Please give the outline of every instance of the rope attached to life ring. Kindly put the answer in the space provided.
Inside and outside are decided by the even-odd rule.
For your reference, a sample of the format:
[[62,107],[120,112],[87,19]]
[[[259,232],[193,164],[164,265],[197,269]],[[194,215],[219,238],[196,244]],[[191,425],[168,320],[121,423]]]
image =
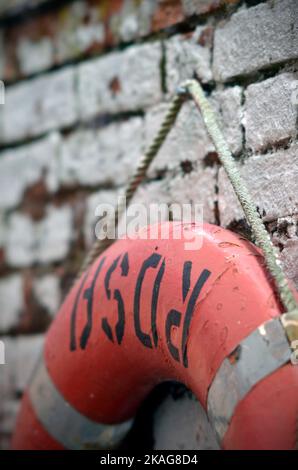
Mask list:
[[[186,81],[178,88],[167,113],[157,134],[149,148],[141,158],[135,172],[127,186],[116,210],[115,220],[110,222],[117,225],[125,210],[126,204],[129,204],[138,187],[144,179],[149,166],[161,147],[174,124],[184,101],[189,97],[194,101],[201,113],[207,130],[215,146],[220,160],[236,194],[247,220],[251,227],[252,233],[256,243],[263,251],[266,266],[275,283],[278,294],[286,312],[281,319],[290,343],[298,339],[298,304],[289,285],[282,268],[278,253],[272,242],[251,195],[241,175],[226,141],[219,126],[214,112],[205,95],[200,84],[196,79]],[[97,239],[94,243],[86,257],[78,274],[78,278],[106,248],[112,244],[114,240],[108,236],[102,240]]]

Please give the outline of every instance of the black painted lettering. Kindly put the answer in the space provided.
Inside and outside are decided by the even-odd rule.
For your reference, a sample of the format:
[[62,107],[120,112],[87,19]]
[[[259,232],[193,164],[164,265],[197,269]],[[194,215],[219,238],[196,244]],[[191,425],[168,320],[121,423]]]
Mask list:
[[[115,289],[113,298],[117,301],[118,320],[115,329],[116,339],[118,344],[120,345],[122,341],[124,335],[125,327],[125,309],[123,299],[121,293],[119,289]],[[110,299],[111,297],[110,283],[111,277],[117,266],[120,259],[119,255],[113,262],[111,266],[108,270],[105,279],[105,287],[107,298]],[[114,338],[112,329],[106,317],[102,318],[102,327],[107,336],[110,341],[114,342]],[[129,272],[129,266],[128,253],[125,253],[120,264],[121,272],[121,276],[127,276]]]
[[158,342],[157,325],[156,320],[157,322],[157,308],[160,288],[161,282],[162,281],[165,269],[165,260],[163,260],[163,261],[160,268],[158,272],[154,283],[152,296],[151,311],[151,324],[153,341],[156,348]]
[[111,296],[111,292],[109,286],[111,277],[113,273],[117,267],[119,260],[121,256],[119,255],[112,263],[108,270],[107,271],[104,281],[105,289],[107,297],[110,301]]
[[95,284],[104,263],[105,259],[106,258],[102,258],[99,263],[92,280],[91,286],[84,291],[84,299],[87,300],[87,321],[82,333],[80,340],[80,345],[82,349],[85,349],[87,345],[91,332],[92,328],[93,316],[93,301]]
[[140,300],[141,296],[142,286],[146,272],[150,268],[156,269],[162,257],[160,254],[154,253],[148,257],[143,263],[138,276],[136,283],[134,298],[134,322],[136,335],[145,347],[152,348],[152,341],[150,335],[142,331],[141,327],[140,318]]
[[70,349],[71,351],[75,351],[77,347],[76,342],[76,328],[77,310],[80,297],[83,288],[88,275],[88,270],[85,275],[83,277],[76,295],[72,310],[71,316],[70,329]]
[[189,334],[189,330],[194,310],[195,305],[202,288],[211,274],[207,269],[204,269],[200,275],[192,291],[188,302],[185,316],[184,321],[182,337],[182,355],[183,363],[184,367],[188,367],[187,347],[187,343]]
[[178,362],[179,362],[179,351],[177,347],[173,345],[172,341],[171,340],[171,331],[173,326],[178,327],[180,326],[181,320],[181,312],[178,311],[174,309],[170,310],[167,316],[166,323],[166,339],[169,351],[172,357]]
[[[190,326],[196,302],[201,291],[204,285],[211,273],[206,269],[204,269],[197,280],[195,285],[189,297],[187,305],[183,324],[181,352],[182,352],[182,362],[184,367],[188,368],[187,344]],[[173,326],[180,327],[182,314],[176,310],[172,309],[168,314],[166,321],[166,335],[169,352],[176,361],[180,362],[179,351],[171,342],[171,327]],[[192,266],[191,260],[184,263],[182,281],[182,294],[183,302],[185,301],[190,289],[190,282]]]
[[184,302],[186,298],[190,288],[190,280],[191,276],[192,262],[190,261],[186,261],[184,264],[183,269],[182,292],[183,302]]

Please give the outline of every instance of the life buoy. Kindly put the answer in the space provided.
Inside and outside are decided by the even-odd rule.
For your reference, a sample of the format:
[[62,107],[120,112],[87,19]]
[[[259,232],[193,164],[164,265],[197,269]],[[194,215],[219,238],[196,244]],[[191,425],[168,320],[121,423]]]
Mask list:
[[[47,335],[43,355],[23,400],[12,443],[13,449],[36,449],[89,448],[95,445],[108,446],[122,437],[130,426],[130,421],[143,399],[156,384],[167,379],[181,381],[191,389],[206,409],[223,449],[294,449],[297,437],[298,399],[298,368],[291,364],[291,350],[280,321],[281,307],[265,269],[262,255],[256,247],[236,234],[212,225],[183,225],[181,240],[172,236],[178,223],[164,223],[159,228],[169,228],[170,239],[147,240],[148,229],[142,229],[134,239],[120,239],[105,252],[76,283],[64,302]],[[189,241],[189,231],[202,241],[202,248],[185,250],[185,242]]]

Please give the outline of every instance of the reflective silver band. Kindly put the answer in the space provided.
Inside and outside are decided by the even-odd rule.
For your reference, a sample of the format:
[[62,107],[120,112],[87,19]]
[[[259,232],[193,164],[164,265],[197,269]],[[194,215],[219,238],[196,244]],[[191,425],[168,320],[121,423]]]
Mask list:
[[258,328],[242,341],[233,353],[223,361],[209,389],[207,405],[209,418],[217,434],[220,443],[221,442],[227,430],[232,417],[238,404],[258,382],[288,362],[291,356],[291,350],[283,327],[279,319],[274,319],[262,325]]
[[132,420],[127,421],[118,425],[110,425],[100,424],[89,419],[77,411],[67,402],[64,399],[53,383],[47,371],[43,361],[41,361],[35,373],[29,389],[30,399],[37,417],[47,431],[52,437],[66,448],[75,450],[80,449],[111,449],[117,446],[129,430],[131,428]]

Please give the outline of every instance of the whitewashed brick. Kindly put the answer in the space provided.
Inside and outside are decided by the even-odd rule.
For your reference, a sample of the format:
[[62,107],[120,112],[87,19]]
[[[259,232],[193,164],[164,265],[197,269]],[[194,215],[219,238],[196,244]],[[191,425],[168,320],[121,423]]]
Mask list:
[[6,210],[14,207],[20,204],[25,191],[32,185],[43,178],[49,192],[53,192],[57,190],[58,186],[58,157],[60,141],[59,135],[55,133],[37,142],[0,153],[0,209]]
[[102,57],[86,62],[79,66],[78,73],[79,100],[81,115],[82,118],[89,118],[97,114],[112,113],[123,111],[137,110],[151,105],[158,102],[161,98],[161,81],[160,76],[161,46],[159,42],[153,42],[148,44],[128,47],[125,51],[112,53]]
[[[215,190],[216,178],[216,168],[209,167],[203,170],[195,168],[190,173],[183,175],[181,171],[177,171],[174,175],[170,173],[162,180],[150,182],[143,185],[138,189],[136,194],[133,199],[132,203],[141,203],[148,207],[153,203],[157,204],[162,203],[169,204],[190,204],[194,207],[195,204],[202,205],[203,217],[205,222],[215,223],[215,219],[214,206],[216,198]],[[159,221],[159,219],[150,220],[151,224]]]
[[35,261],[36,239],[35,225],[30,218],[20,213],[14,213],[8,218],[7,233],[5,247],[5,252],[6,262],[13,267],[24,267],[32,265]]
[[291,280],[298,290],[298,239],[295,239],[288,242],[281,253],[280,256],[281,261],[286,274],[287,278]]
[[[208,152],[214,151],[214,147],[207,133],[201,116],[194,103],[190,102],[184,104],[178,116],[175,124],[166,139],[149,169],[148,175],[155,176],[167,169],[172,170],[178,166],[181,162],[201,162]],[[153,108],[148,112],[145,118],[145,138],[146,146],[150,145],[160,127],[162,121],[168,109],[169,105],[166,103]]]
[[100,130],[89,130],[75,132],[68,138],[63,143],[61,151],[61,182],[65,185],[72,185],[79,184],[84,186],[113,185],[120,185],[126,183],[142,153],[143,147],[143,122],[141,118],[133,118],[128,121],[122,123],[110,125]]
[[48,313],[53,316],[56,314],[59,308],[61,300],[61,293],[59,279],[58,277],[52,274],[49,274],[35,279],[33,285],[33,291],[37,301],[41,306],[45,308]]
[[24,75],[28,75],[39,72],[51,67],[54,62],[54,48],[53,41],[48,37],[44,37],[37,41],[32,41],[28,39],[22,39],[17,46],[16,52],[19,64],[20,72]]
[[260,151],[265,148],[288,140],[297,136],[298,102],[296,103],[293,96],[293,88],[298,85],[298,74],[285,73],[259,83],[250,85],[246,90],[245,113],[243,122],[246,130],[246,143],[248,148],[254,151]]
[[[154,204],[156,209],[156,204],[165,205],[166,203],[167,207],[171,202],[171,200],[168,189],[168,181],[161,180],[159,181],[154,181],[141,185],[137,190],[132,200],[131,204],[140,204],[144,206],[148,209]],[[154,210],[148,214],[148,219],[143,225],[152,225],[164,221],[168,220],[168,213],[161,210],[160,212]],[[127,217],[128,223],[131,219]]]
[[269,224],[269,229],[272,235],[273,243],[281,250],[280,257],[285,273],[288,279],[291,280],[298,290],[298,214],[295,215],[278,218],[276,222]]
[[23,309],[23,284],[22,275],[16,274],[0,280],[0,332],[4,332],[9,331],[12,327],[16,326],[19,320],[19,317]]
[[16,399],[17,394],[23,393],[26,387],[41,353],[43,341],[43,335],[32,335],[13,338],[7,336],[1,337],[1,341],[3,341],[5,346],[5,365],[1,365],[0,382],[0,449],[8,449],[11,433],[14,428],[18,411],[20,407],[20,400]]
[[155,450],[177,450],[181,451],[186,450],[219,450],[215,434],[211,427],[206,414],[199,402],[194,398],[186,395],[176,400],[170,396],[166,398],[155,412],[154,418],[153,433],[155,442],[154,447]]
[[26,215],[19,213],[14,213],[9,217],[8,222],[7,234],[5,248],[5,255],[7,263],[11,266],[16,267],[23,267],[30,266],[36,263],[46,264],[63,260],[68,254],[73,237],[73,216],[71,207],[65,206],[60,207],[48,206],[46,212],[45,218],[39,222],[34,222]]
[[95,214],[95,211],[99,204],[110,204],[115,208],[117,201],[117,194],[118,194],[116,190],[102,190],[92,194],[92,195],[87,198],[86,209],[86,213],[84,223],[84,237],[87,248],[90,247],[95,240],[95,226],[98,219]]
[[[194,103],[190,102],[184,104],[173,127],[150,167],[148,173],[151,178],[157,176],[165,170],[172,170],[184,162],[202,163],[208,153],[215,152],[215,148],[208,135],[200,113]],[[242,115],[241,98],[241,87],[234,87],[224,91],[213,92],[211,99],[211,103],[214,109],[217,113],[218,121],[232,151],[236,154],[240,153],[242,146],[242,140],[241,119]],[[169,103],[164,103],[150,109],[145,116],[145,142],[147,147],[151,144],[152,140],[156,135],[169,107]]]
[[279,1],[263,3],[254,7],[236,12],[223,26],[216,28],[214,42],[214,75],[217,80],[225,81],[234,77],[251,73],[259,69],[298,57],[298,26],[296,21],[298,14],[298,2],[294,0],[279,0]]
[[[275,220],[278,218],[297,213],[298,211],[297,187],[298,169],[298,149],[297,145],[293,145],[290,149],[281,151],[271,154],[250,157],[244,165],[240,167],[242,175],[265,221]],[[222,226],[227,226],[232,222],[244,218],[243,212],[232,189],[231,185],[226,176],[222,167],[219,173],[219,200],[220,222]]]
[[[218,7],[222,5],[222,1],[220,0],[182,0],[183,12],[184,10],[185,15],[190,16],[197,14],[207,13],[213,11]],[[230,3],[237,3],[237,0],[234,0]]]
[[0,211],[0,249],[4,247],[6,242],[7,227],[6,222],[6,217],[4,212],[2,211]]
[[[5,336],[1,338],[5,346],[5,353],[6,364],[1,366],[0,381],[0,448],[7,448],[9,436],[14,426],[17,413],[19,409],[20,401],[16,399],[16,396],[23,393],[26,387],[36,365],[41,352],[43,341],[43,335],[22,336],[15,338]],[[7,443],[3,437],[3,436],[7,437]]]
[[242,88],[238,86],[233,87],[220,91],[216,91],[212,93],[210,100],[217,114],[217,119],[218,123],[222,129],[224,135],[231,150],[234,154],[239,154],[242,149],[242,140],[243,138],[241,126],[243,114],[242,105]]
[[[16,343],[14,347],[15,358],[16,364],[16,372],[15,376],[16,390],[19,392],[23,392],[25,389],[32,375],[34,369],[39,359],[44,341],[44,335],[40,334],[40,335],[25,336],[21,336],[16,339]],[[9,355],[8,357],[8,366],[9,364]]]
[[4,338],[6,353],[6,361],[5,370],[7,368],[8,380],[11,380],[12,390],[16,393],[22,393],[26,387],[41,353],[44,340],[44,336],[40,334],[41,335],[36,335],[20,336],[16,338]]
[[217,198],[215,191],[216,183],[216,179],[217,167],[207,167],[203,169],[199,167],[189,173],[182,175],[181,173],[174,177],[168,176],[169,182],[168,189],[171,202],[181,204],[202,205],[202,213],[204,222],[214,223],[216,222],[215,211],[215,202]]
[[182,81],[193,77],[195,72],[202,82],[209,82],[212,78],[212,74],[210,66],[210,47],[207,45],[204,47],[198,44],[198,39],[203,31],[204,27],[198,27],[191,38],[180,36],[176,36],[166,42],[166,63],[167,85],[170,94],[173,94]]
[[36,258],[38,262],[43,263],[57,262],[63,260],[67,255],[74,236],[73,231],[73,216],[71,207],[65,206],[60,207],[48,207],[46,217],[37,226],[37,243]]
[[[58,62],[62,63],[85,52],[96,43],[97,44],[104,43],[105,37],[105,28],[101,16],[103,11],[99,8],[93,7],[88,3],[84,1],[77,1],[72,4],[68,5],[64,11],[66,12],[58,32],[54,39],[55,49],[55,56]],[[89,22],[84,21],[87,17]]]
[[77,118],[77,101],[74,86],[74,67],[67,67],[62,70],[16,84],[7,88],[6,93],[6,103],[3,109],[2,132],[2,139],[5,143],[40,135],[41,134],[62,127],[66,127],[74,123]]
[[[43,335],[32,335],[28,336],[22,336],[15,338],[5,336],[1,338],[5,346],[5,353],[6,365],[1,365],[0,382],[0,448],[7,448],[10,435],[13,429],[20,404],[20,400],[16,400],[16,396],[23,393],[29,381],[35,367],[40,356],[44,339]],[[2,437],[7,436],[7,441]]]
[[118,42],[123,41],[125,42],[130,41],[138,37],[146,35],[151,32],[151,24],[152,16],[157,6],[158,0],[142,1],[137,3],[133,0],[124,0],[123,5],[119,12],[115,12],[112,16],[109,25],[113,35],[114,40]]
[[[203,210],[204,222],[215,222],[214,208],[215,194],[215,181],[216,168],[206,168],[206,171],[196,171],[182,176],[180,171],[175,175],[169,175],[163,179],[158,181],[151,181],[140,186],[132,200],[131,204],[141,204],[148,208],[153,204],[163,204],[170,205],[171,203],[184,204],[202,204]],[[88,248],[95,239],[94,231],[96,223],[98,219],[95,215],[95,209],[100,204],[110,204],[114,207],[121,190],[118,193],[114,190],[104,190],[95,193],[88,198],[84,230],[86,244]],[[155,211],[149,215],[153,217],[144,222],[152,224],[165,220],[162,212],[158,213]],[[119,231],[120,235],[126,230],[123,221],[119,225]],[[128,214],[127,220],[128,224],[136,215]]]

